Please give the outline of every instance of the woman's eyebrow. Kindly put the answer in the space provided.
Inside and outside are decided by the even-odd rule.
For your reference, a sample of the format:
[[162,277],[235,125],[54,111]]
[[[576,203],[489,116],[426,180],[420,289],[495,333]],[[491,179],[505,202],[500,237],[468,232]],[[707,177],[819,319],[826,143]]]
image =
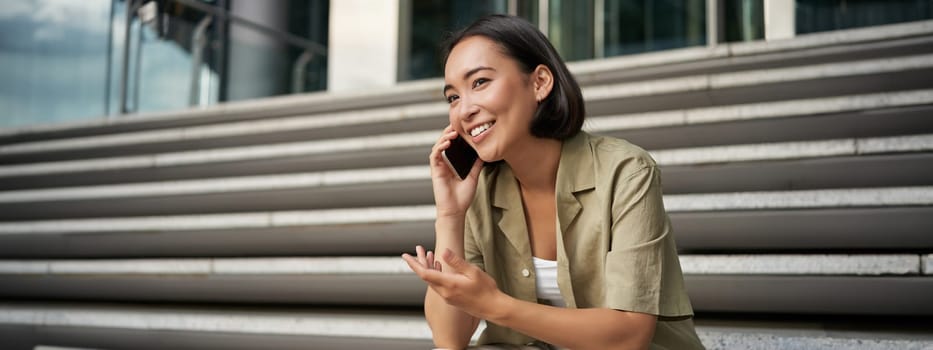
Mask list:
[[495,69],[491,67],[481,66],[474,68],[466,72],[463,77],[463,80],[467,80],[469,77],[478,72],[484,70],[490,70],[495,71]]
[[[487,70],[496,71],[496,69],[491,67],[484,66],[480,66],[475,68],[471,69],[464,74],[462,80],[467,80],[471,76],[476,73],[483,70]],[[446,84],[443,89],[443,93],[446,97],[446,92],[454,87],[450,84]]]

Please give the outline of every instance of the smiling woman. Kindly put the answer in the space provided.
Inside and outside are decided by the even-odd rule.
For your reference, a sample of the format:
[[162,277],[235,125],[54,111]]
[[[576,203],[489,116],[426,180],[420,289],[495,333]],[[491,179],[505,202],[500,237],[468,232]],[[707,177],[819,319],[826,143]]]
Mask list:
[[[437,213],[435,254],[418,245],[416,256],[402,255],[407,263],[429,286],[423,307],[437,347],[465,349],[480,320],[488,321],[479,344],[526,345],[543,348],[602,349],[703,349],[692,324],[692,309],[687,296],[669,222],[662,203],[659,169],[647,152],[623,140],[593,136],[581,131],[585,111],[579,87],[550,43],[533,25],[517,17],[495,15],[482,18],[453,36],[447,46],[444,95],[449,104],[449,126],[442,132],[429,157]],[[462,180],[444,163],[441,153],[457,138],[462,138],[480,154],[466,179]]]

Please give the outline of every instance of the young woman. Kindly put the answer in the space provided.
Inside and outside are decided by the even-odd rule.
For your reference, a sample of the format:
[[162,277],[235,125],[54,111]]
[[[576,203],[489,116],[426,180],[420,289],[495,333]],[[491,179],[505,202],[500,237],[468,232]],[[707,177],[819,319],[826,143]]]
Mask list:
[[[585,111],[580,88],[551,44],[533,25],[517,17],[497,15],[484,17],[453,36],[447,45],[444,94],[449,105],[449,124],[429,154],[437,213],[435,254],[418,245],[416,256],[402,254],[407,264],[429,286],[424,300],[426,317],[438,347],[465,349],[480,320],[488,321],[479,344],[508,344],[579,349],[702,349],[691,319],[693,311],[686,293],[668,218],[663,208],[659,168],[645,151],[623,140],[591,135],[581,131]],[[468,177],[462,181],[444,162],[442,153],[457,136],[463,138],[480,154]]]

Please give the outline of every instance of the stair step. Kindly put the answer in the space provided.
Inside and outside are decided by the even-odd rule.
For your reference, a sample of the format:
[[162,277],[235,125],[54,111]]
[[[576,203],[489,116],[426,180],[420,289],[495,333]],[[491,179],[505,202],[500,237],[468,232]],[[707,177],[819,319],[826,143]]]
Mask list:
[[[442,103],[428,103],[413,106],[337,113],[325,115],[297,116],[182,128],[146,131],[131,133],[38,141],[0,145],[0,164],[18,163],[147,153],[178,152],[188,149],[220,148],[242,146],[358,137],[396,131],[430,130],[435,133],[446,125],[447,105]],[[875,93],[851,96],[816,98],[655,112],[589,117],[586,126],[588,130],[624,137],[646,128],[696,126],[739,121],[772,120],[776,123],[790,117],[832,113],[843,114],[864,110],[900,108],[933,104],[933,90],[926,90]],[[889,125],[895,119],[872,115],[863,117],[868,121],[884,119]],[[653,137],[643,137],[649,142],[648,147]],[[738,126],[743,130],[755,128]],[[853,118],[850,114],[841,118]]]
[[[407,220],[384,216],[367,223],[323,223],[301,222],[290,225],[281,224],[263,227],[187,229],[183,227],[139,228],[129,225],[106,232],[93,232],[102,225],[80,228],[63,223],[60,229],[8,231],[0,235],[0,258],[96,258],[240,256],[256,255],[277,256],[393,255],[410,249],[415,245],[434,246],[434,222],[426,210],[425,215]],[[933,235],[929,235],[929,227],[933,226],[933,206],[917,207],[817,209],[692,212],[670,213],[678,248],[684,253],[705,253],[815,251],[881,252],[902,251],[928,251],[933,249]]]
[[[320,305],[421,306],[425,287],[398,256],[390,257],[278,258],[121,259],[61,260],[0,260],[0,296],[7,298],[79,299],[94,300],[274,303],[306,303]],[[687,289],[697,311],[933,315],[933,306],[925,302],[933,291],[933,275],[920,275],[924,257],[914,254],[805,254],[785,255],[681,255]],[[838,290],[859,290],[856,294],[840,297]],[[371,289],[379,288],[379,297],[374,299]]]
[[[216,214],[95,218],[0,222],[0,234],[87,232],[101,232],[248,228],[306,225],[351,224],[424,220],[432,220],[434,213],[433,205],[282,211],[228,213]],[[739,210],[823,208],[933,206],[933,186],[916,186],[911,187],[897,187],[787,191],[769,191],[697,194],[673,194],[664,196],[665,207],[668,213]]]
[[[374,168],[369,160],[377,158],[391,165],[424,164],[428,147],[436,141],[436,132],[417,132],[327,141],[315,141],[299,143],[147,155],[0,166],[0,178],[12,178],[34,176],[56,179],[55,174],[87,175],[93,179],[115,180],[128,177],[126,171],[143,170],[152,177],[155,169],[159,173],[181,168],[203,167],[197,171],[181,172],[187,176],[203,177],[241,175],[245,171],[254,172],[258,166],[245,166],[246,162],[261,162],[276,158],[283,162],[316,167],[318,171],[350,168]],[[933,134],[879,137],[732,145],[656,150],[649,151],[658,164],[662,166],[808,158],[933,151]],[[22,188],[23,182],[5,180],[2,188]],[[119,171],[121,176],[114,178],[99,175],[109,171]],[[133,182],[131,178],[119,182]]]
[[[345,208],[369,206],[416,205],[433,203],[428,166],[402,166],[387,168],[344,170],[306,173],[266,175],[54,188],[0,191],[0,220],[38,220],[43,219],[112,216],[166,215],[227,212]],[[662,166],[665,195],[708,193],[861,188],[884,186],[907,187],[933,185],[933,167],[928,166],[933,160],[933,153],[904,154],[735,163],[697,166]]]
[[[132,348],[137,349],[200,349],[207,348],[244,349],[267,348],[292,349],[357,349],[361,348],[398,349],[431,348],[430,332],[419,310],[396,311],[392,314],[374,311],[335,310],[291,307],[261,311],[240,307],[217,308],[130,304],[16,303],[0,303],[0,346],[22,337],[63,346],[102,349]],[[892,330],[886,328],[866,330],[850,321],[829,320],[783,321],[745,321],[701,316],[696,317],[697,333],[708,350],[775,349],[885,350],[890,349],[919,350],[933,347],[931,335],[917,332],[918,325]]]
[[[290,275],[299,276],[335,276],[414,275],[399,256],[387,257],[280,257],[157,259],[93,259],[71,260],[0,260],[0,275],[45,275],[50,276],[89,275],[182,276],[197,275],[230,276],[245,275],[268,276]],[[902,254],[682,254],[680,258],[683,273],[689,275],[845,275],[868,276],[891,275],[920,275],[931,255]]]

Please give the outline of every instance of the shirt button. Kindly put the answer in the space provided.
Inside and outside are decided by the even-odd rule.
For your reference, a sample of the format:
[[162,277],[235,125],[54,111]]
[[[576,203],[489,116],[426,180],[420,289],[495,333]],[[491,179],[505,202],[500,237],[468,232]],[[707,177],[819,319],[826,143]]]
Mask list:
[[521,274],[525,277],[529,277],[530,275],[530,271],[527,269],[522,269]]

